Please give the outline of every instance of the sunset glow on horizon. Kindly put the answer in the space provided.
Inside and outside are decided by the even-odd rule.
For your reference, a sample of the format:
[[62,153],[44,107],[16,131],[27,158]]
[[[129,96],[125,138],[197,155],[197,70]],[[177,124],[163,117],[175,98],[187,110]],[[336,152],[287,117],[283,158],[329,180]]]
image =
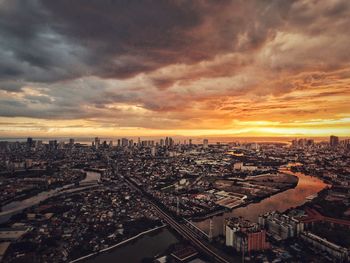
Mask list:
[[2,0],[0,7],[0,137],[112,136],[157,136],[170,135],[193,136],[233,136],[320,137],[332,135],[350,136],[350,2],[346,0],[316,1],[90,1],[38,1]]

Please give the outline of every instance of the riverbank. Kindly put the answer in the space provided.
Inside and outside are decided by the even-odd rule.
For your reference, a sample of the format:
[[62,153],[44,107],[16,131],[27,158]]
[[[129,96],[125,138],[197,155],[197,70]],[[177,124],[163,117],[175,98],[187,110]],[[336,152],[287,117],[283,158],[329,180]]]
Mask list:
[[100,254],[111,250],[115,248],[119,247],[143,236],[150,233],[155,231],[166,227],[168,225],[164,224],[163,225],[147,230],[136,235],[120,242],[116,244],[109,247],[105,248],[93,253],[87,255],[79,258],[72,261],[70,261],[70,263],[81,262],[81,261],[89,259]]
[[77,192],[96,187],[98,186],[97,182],[101,179],[101,173],[87,171],[85,176],[80,182],[84,182],[83,186],[78,186],[73,183],[65,185],[47,191],[43,191],[35,195],[20,201],[13,201],[1,207],[0,216],[0,224],[6,223],[12,216],[21,212],[24,210],[39,204],[45,201],[50,198],[55,197],[67,193]]
[[[305,175],[301,173],[290,173],[298,178],[298,184],[292,188],[282,189],[279,192],[267,197],[248,201],[240,206],[216,216],[211,217],[213,224],[213,232],[214,236],[222,234],[224,219],[231,217],[240,217],[240,216],[253,222],[257,222],[259,215],[276,210],[282,212],[290,208],[299,206],[305,203],[308,196],[316,194],[328,185],[318,178]],[[207,233],[209,232],[210,220],[208,217],[207,219],[192,221],[195,225]]]
[[228,212],[231,212],[236,209],[245,207],[251,204],[260,202],[275,195],[279,194],[288,190],[294,189],[298,185],[299,179],[298,177],[292,174],[296,179],[294,183],[280,188],[278,191],[264,195],[256,197],[254,197],[238,205],[231,209],[225,208],[207,214],[202,216],[195,216],[190,218],[193,222],[197,222],[199,221],[208,219],[214,216],[218,216]]

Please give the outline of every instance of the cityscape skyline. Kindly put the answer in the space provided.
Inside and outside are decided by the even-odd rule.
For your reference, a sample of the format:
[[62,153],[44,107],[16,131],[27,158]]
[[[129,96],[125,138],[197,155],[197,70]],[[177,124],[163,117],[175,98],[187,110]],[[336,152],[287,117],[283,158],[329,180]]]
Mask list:
[[245,263],[285,262],[350,263],[350,0],[48,0],[0,0],[0,263]]
[[330,142],[330,138],[334,137],[340,140],[348,141],[350,138],[349,136],[339,136],[333,135],[320,137],[306,136],[297,136],[289,137],[291,136],[271,137],[262,136],[260,137],[244,137],[222,136],[193,136],[171,135],[160,135],[158,136],[114,136],[108,137],[100,136],[78,137],[71,136],[61,137],[54,137],[56,136],[48,137],[33,137],[29,136],[25,137],[6,137],[0,138],[0,142],[24,142],[28,140],[35,140],[47,143],[51,140],[54,140],[58,142],[68,143],[72,140],[78,143],[85,144],[89,144],[97,138],[101,141],[111,142],[115,143],[123,139],[134,140],[135,142],[144,140],[149,141],[159,142],[165,138],[172,138],[174,141],[174,143],[181,144],[186,144],[190,142],[194,144],[199,144],[203,143],[203,140],[207,140],[209,144],[224,143],[286,143],[291,144],[295,141],[305,140],[309,139],[315,142]]
[[160,139],[120,137],[110,141],[105,138],[93,137],[85,144],[74,138],[66,140],[51,139],[46,141],[30,137],[23,140],[0,140],[1,191],[0,232],[0,261],[6,263],[35,262],[69,262],[104,263],[117,261],[135,263],[158,262],[180,263],[241,262],[350,262],[349,234],[350,218],[349,166],[350,140],[332,135],[325,140],[318,141],[311,138],[295,138],[289,143],[234,140],[224,143],[217,143],[206,138],[180,140],[169,135]]

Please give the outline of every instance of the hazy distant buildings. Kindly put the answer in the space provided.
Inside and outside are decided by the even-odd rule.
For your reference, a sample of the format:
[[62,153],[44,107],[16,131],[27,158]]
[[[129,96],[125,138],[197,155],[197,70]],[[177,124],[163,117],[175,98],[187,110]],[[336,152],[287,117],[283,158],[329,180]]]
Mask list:
[[57,140],[50,140],[49,143],[49,150],[51,150],[52,151],[57,149],[58,147],[58,145]]
[[37,149],[41,148],[43,144],[41,140],[37,140],[35,143],[35,148]]
[[97,137],[95,137],[94,141],[94,145],[95,149],[99,149],[100,143],[100,139]]
[[174,140],[170,137],[166,137],[165,140],[165,145],[167,148],[175,146],[174,145]]
[[203,142],[203,148],[208,148],[208,139],[204,139]]
[[151,154],[153,157],[156,156],[156,148],[154,145],[151,149]]
[[129,142],[130,141],[126,138],[122,138],[121,141],[121,146],[123,147],[127,147]]
[[65,142],[64,141],[60,141],[58,144],[58,149],[62,150],[62,148],[63,150],[65,146]]
[[29,137],[27,139],[27,147],[30,148],[33,146],[33,139]]
[[297,148],[302,148],[315,146],[313,145],[315,144],[313,139],[302,138],[298,139],[292,140],[292,147]]
[[332,135],[330,137],[330,147],[334,148],[338,146],[339,144],[339,137]]

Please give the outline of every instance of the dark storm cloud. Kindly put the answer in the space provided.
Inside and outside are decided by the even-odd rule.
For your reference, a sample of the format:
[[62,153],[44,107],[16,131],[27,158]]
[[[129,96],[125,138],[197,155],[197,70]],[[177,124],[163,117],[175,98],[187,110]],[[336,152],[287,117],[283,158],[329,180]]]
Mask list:
[[[286,110],[285,105],[274,103],[276,98],[295,91],[305,92],[313,88],[321,91],[302,96],[298,93],[294,95],[302,101],[309,96],[317,96],[330,86],[338,85],[337,90],[344,89],[349,77],[350,54],[348,50],[350,44],[349,31],[349,0],[320,1],[286,0],[258,0],[254,1],[204,0],[88,0],[0,0],[0,97],[0,116],[46,119],[93,119],[108,122],[117,118],[119,126],[154,127],[197,125],[206,118],[213,120],[223,120],[227,114],[221,114],[218,109],[218,101],[232,100],[236,102],[227,106],[232,112],[231,118],[240,118],[244,109],[245,116],[255,116],[259,112]],[[267,102],[259,108],[251,107],[251,98],[257,97],[257,101],[267,100],[270,95],[272,106]],[[331,91],[322,97],[338,96],[339,92]],[[243,105],[236,105],[237,101],[250,102]],[[194,124],[182,121],[196,119]]]
[[30,1],[13,0],[9,1],[0,1],[0,88],[11,91],[18,91],[20,81],[27,82],[50,82],[80,76],[83,74],[85,68],[84,61],[85,49],[73,43],[70,43],[68,39],[54,31],[52,27],[52,20],[47,11],[36,0]]
[[[259,47],[270,35],[272,28],[281,23],[289,8],[290,4],[286,0],[283,5],[276,1],[263,3],[259,1],[255,4],[242,1],[157,1],[153,0],[137,1],[100,1],[69,0],[55,1],[38,1],[4,0],[0,6],[0,49],[2,60],[0,64],[0,79],[20,79],[33,82],[50,82],[90,75],[95,75],[103,77],[126,78],[141,72],[148,72],[173,63],[194,63],[231,50]],[[239,41],[243,34],[248,40],[243,46]],[[252,23],[253,18],[259,21]],[[277,12],[277,16],[270,15]]]
[[[124,78],[140,72],[146,72],[174,62],[189,62],[207,57],[207,53],[198,54],[191,49],[193,38],[188,32],[201,24],[204,16],[201,12],[201,6],[194,1],[157,1],[147,0],[140,1],[42,1],[43,5],[50,12],[55,23],[53,28],[61,34],[69,36],[91,51],[90,63],[95,65],[94,73],[104,77],[111,77]],[[221,1],[214,5],[220,5]]]

